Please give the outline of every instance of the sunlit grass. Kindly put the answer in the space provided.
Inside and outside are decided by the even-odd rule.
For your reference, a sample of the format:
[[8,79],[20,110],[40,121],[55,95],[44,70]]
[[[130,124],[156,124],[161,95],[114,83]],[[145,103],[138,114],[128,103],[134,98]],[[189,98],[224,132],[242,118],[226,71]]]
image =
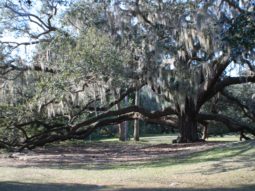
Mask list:
[[[119,138],[107,138],[87,140],[71,140],[63,142],[60,143],[62,145],[71,145],[75,146],[87,144],[104,142],[108,143],[117,144],[131,144],[131,145],[135,144],[139,145],[148,144],[171,144],[173,140],[177,138],[178,134],[172,134],[168,135],[166,134],[164,135],[147,135],[140,137],[140,141],[138,142],[134,141],[133,138],[130,139],[126,142],[122,142],[117,139]],[[230,135],[232,134],[228,135],[220,136],[212,136],[207,139],[208,142],[215,142],[213,141],[220,142],[222,141],[227,142],[235,142],[239,141],[239,135],[234,134]],[[58,145],[59,143],[56,144],[53,145]]]
[[[143,136],[140,138],[140,142],[135,142],[139,144],[140,143],[157,144],[168,144],[172,143],[172,141],[178,137],[178,134],[169,134],[171,135],[166,134],[164,135],[149,135]],[[218,141],[218,142],[222,141],[227,142],[235,142],[239,141],[239,135],[235,134],[228,134],[230,135],[215,136],[211,136],[206,140],[209,142]],[[95,141],[106,142],[118,142],[118,138],[104,138],[106,139],[101,139]],[[132,142],[133,141],[133,137],[129,140]],[[90,142],[89,140],[88,142]]]
[[240,140],[240,136],[237,134],[231,134],[233,135],[229,134],[231,135],[216,136],[210,136],[208,139],[208,141],[224,141],[231,142],[235,142]]

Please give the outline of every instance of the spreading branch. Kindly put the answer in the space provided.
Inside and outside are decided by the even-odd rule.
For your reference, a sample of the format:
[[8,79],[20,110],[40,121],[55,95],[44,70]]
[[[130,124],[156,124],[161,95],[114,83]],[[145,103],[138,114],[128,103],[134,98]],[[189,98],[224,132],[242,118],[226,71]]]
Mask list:
[[243,122],[238,121],[234,119],[221,114],[213,114],[203,113],[199,113],[197,116],[197,120],[203,120],[201,121],[211,120],[220,122],[226,125],[231,131],[235,132],[239,132],[244,130],[251,134],[255,136],[255,128]]
[[249,118],[255,122],[255,113],[251,112],[249,107],[241,102],[242,101],[237,98],[231,95],[226,91],[221,91],[221,94],[225,97],[230,101],[238,105],[241,109],[245,115],[245,116]]
[[207,101],[210,99],[219,92],[223,91],[227,86],[238,84],[242,84],[252,82],[254,83],[255,81],[255,77],[253,74],[252,76],[248,76],[232,77],[228,76],[222,79],[219,79],[216,84],[212,87],[210,91],[206,91],[199,95],[198,102],[199,109],[206,101]]

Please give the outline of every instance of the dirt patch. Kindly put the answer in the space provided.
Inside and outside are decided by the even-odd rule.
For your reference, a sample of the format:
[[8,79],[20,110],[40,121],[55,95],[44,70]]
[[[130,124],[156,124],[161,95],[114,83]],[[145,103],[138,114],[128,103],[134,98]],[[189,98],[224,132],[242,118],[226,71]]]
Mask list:
[[155,160],[161,159],[167,157],[184,157],[192,153],[203,151],[226,144],[223,142],[207,142],[203,143],[175,144],[142,145],[136,144],[128,144],[106,143],[92,143],[81,146],[61,146],[42,148],[38,148],[32,151],[21,153],[16,153],[0,154],[0,166],[9,167],[41,167],[50,168],[48,167],[57,168],[75,168],[86,167],[103,168],[109,164],[116,164],[120,165],[125,164],[140,164]]

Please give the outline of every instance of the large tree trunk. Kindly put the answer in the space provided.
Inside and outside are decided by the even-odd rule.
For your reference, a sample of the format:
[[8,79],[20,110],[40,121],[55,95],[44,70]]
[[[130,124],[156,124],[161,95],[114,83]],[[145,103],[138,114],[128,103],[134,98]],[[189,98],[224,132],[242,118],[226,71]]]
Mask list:
[[178,142],[183,143],[196,142],[200,140],[198,134],[198,123],[196,119],[196,111],[194,101],[190,99],[186,98],[185,107],[183,111],[180,111],[180,113],[178,117],[178,124],[180,132],[180,135],[177,141]]
[[199,141],[198,130],[197,125],[197,121],[187,114],[186,115],[185,113],[180,116],[179,117],[179,122],[180,136],[178,142],[182,143],[186,143]]

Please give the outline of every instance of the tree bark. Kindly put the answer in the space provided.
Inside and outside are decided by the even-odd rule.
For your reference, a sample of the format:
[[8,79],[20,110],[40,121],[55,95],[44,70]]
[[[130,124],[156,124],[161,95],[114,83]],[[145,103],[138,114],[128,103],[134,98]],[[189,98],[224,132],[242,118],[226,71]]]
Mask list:
[[212,114],[204,113],[200,113],[197,115],[197,119],[199,120],[208,121],[214,120],[212,121],[218,121],[224,124],[233,132],[239,132],[243,130],[248,133],[253,134],[251,135],[255,136],[255,132],[254,127],[244,122],[240,121],[237,120],[221,114]]
[[199,141],[198,130],[197,125],[197,121],[188,114],[183,113],[179,118],[179,122],[180,136],[178,142],[183,143],[195,142]]
[[200,140],[198,134],[198,123],[196,119],[196,111],[194,102],[192,99],[186,98],[185,105],[185,107],[183,111],[180,111],[180,113],[178,117],[178,124],[180,132],[180,135],[177,141],[177,142],[181,143],[185,143],[196,142]]

